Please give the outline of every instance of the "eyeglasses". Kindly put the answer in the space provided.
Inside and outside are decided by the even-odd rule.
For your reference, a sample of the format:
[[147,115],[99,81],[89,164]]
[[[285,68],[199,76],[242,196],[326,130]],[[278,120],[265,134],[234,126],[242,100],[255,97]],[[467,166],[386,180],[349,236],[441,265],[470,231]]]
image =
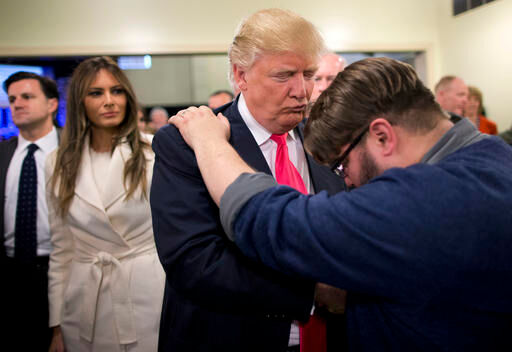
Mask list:
[[355,148],[369,129],[369,125],[356,137],[342,155],[333,162],[330,167],[332,172],[344,179],[347,176],[345,172],[345,167],[344,169],[343,163],[348,156],[351,151]]

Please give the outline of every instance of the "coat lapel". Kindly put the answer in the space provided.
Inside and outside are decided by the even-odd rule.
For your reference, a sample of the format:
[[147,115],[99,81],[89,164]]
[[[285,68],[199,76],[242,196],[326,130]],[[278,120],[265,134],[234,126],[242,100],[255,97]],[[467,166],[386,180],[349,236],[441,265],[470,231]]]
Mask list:
[[[126,245],[122,232],[118,231],[112,224],[109,213],[109,208],[114,202],[125,194],[124,187],[122,183],[122,177],[124,169],[124,160],[129,153],[129,147],[126,143],[122,143],[115,148],[109,167],[104,191],[100,192],[94,178],[93,169],[94,165],[92,163],[89,150],[89,138],[86,138],[82,152],[82,160],[75,188],[75,193],[86,202],[100,211],[98,212],[93,212],[104,227],[101,233],[98,237],[103,238],[108,238],[109,241],[118,243],[120,245]],[[111,230],[113,234],[117,234],[117,236],[113,236],[107,232],[107,227]]]
[[93,169],[93,164],[92,166],[89,150],[89,137],[86,137],[82,151],[81,161],[79,169],[75,186],[75,193],[81,198],[85,201],[89,203],[103,212],[105,212],[105,208],[102,201],[96,184],[94,180]]
[[107,209],[118,200],[126,195],[126,191],[124,185],[124,167],[127,160],[129,159],[131,152],[129,145],[126,141],[122,141],[114,150],[111,161],[109,166],[108,175],[103,193],[100,195],[105,209]]

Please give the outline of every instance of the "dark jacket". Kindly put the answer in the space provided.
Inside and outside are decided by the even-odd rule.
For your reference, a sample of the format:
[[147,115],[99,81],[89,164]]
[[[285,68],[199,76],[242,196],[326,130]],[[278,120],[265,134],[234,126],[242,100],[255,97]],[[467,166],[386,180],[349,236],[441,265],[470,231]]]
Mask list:
[[[233,227],[237,244],[245,254],[285,273],[312,278],[349,291],[346,310],[349,351],[511,351],[512,303],[512,235],[512,149],[497,138],[490,137],[455,151],[434,164],[419,163],[406,168],[391,168],[360,188],[330,197],[322,193],[308,198],[284,187],[273,187],[250,198],[237,216]],[[308,217],[297,217],[307,209]]]
[[0,225],[1,229],[0,246],[0,260],[3,260],[5,253],[4,237],[5,227],[4,221],[5,201],[5,190],[8,167],[16,149],[17,145],[18,137],[14,137],[4,141],[0,142],[0,200],[1,204],[0,213]]
[[[156,134],[152,145],[156,155],[150,199],[157,250],[167,276],[160,331],[159,351],[179,352],[210,351],[234,352],[247,351],[284,352],[287,347],[292,320],[308,320],[313,300],[314,282],[286,276],[248,259],[228,240],[221,226],[217,207],[209,195],[201,176],[192,150],[187,146],[174,126],[166,126]],[[239,114],[236,101],[221,108],[222,113],[231,121],[231,143],[242,157],[253,167],[267,173],[271,173],[259,148]],[[316,164],[308,157],[309,169],[314,188],[318,191],[325,189],[332,193],[342,190],[342,181],[327,169]]]

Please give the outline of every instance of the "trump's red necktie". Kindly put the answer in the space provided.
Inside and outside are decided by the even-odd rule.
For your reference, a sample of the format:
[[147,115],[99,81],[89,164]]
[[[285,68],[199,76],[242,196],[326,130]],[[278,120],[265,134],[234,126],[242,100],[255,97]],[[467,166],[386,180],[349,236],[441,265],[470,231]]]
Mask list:
[[[274,134],[270,137],[277,145],[275,164],[275,176],[276,180],[279,184],[291,186],[304,194],[308,193],[303,180],[296,168],[289,158],[287,143],[286,144],[287,133],[279,135]],[[307,323],[300,325],[300,352],[326,352],[326,327],[325,322],[320,316],[312,315]]]

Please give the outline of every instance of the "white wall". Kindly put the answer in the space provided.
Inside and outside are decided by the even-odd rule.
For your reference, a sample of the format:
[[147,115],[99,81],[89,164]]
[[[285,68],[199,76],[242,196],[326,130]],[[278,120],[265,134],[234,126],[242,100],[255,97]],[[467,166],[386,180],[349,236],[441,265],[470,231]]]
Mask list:
[[512,79],[512,0],[498,0],[471,10],[456,17],[452,17],[451,1],[440,2],[439,22],[440,24],[439,31],[441,59],[440,74],[436,80],[443,75],[452,74],[462,77],[468,84],[477,86],[483,92],[484,102],[488,116],[498,124],[499,132],[509,128],[512,123],[512,108],[510,104],[512,93],[511,85]]
[[207,103],[209,95],[215,91],[223,89],[233,91],[228,78],[229,64],[227,55],[201,55],[199,56],[193,56],[191,60],[192,66],[191,75],[191,79],[193,86],[193,101]]
[[213,92],[220,89],[231,90],[227,74],[229,67],[227,55],[222,54],[194,55],[152,56],[152,68],[145,70],[126,70],[125,72],[134,88],[138,99],[144,106],[151,106],[160,105],[164,106],[177,105],[189,105],[203,103],[207,103],[209,95]]
[[179,105],[193,102],[192,97],[193,90],[190,78],[191,65],[189,56],[152,56],[152,68],[148,70],[126,70],[125,72],[133,86],[138,100],[144,105],[152,106],[159,105]]
[[315,1],[275,0],[246,1],[234,0],[189,0],[185,1],[171,0],[2,0],[0,15],[0,56],[106,54],[218,53],[226,51],[236,27],[242,18],[261,8],[274,7],[288,8],[308,18],[321,30],[331,48],[338,51],[353,51],[426,50],[427,83],[431,88],[442,75],[450,73],[462,76],[471,84],[479,86],[483,91],[489,116],[498,122],[501,131],[512,122],[511,109],[507,107],[511,69],[510,61],[512,46],[512,0],[498,0],[455,18],[451,14],[451,0],[319,0]]
[[340,51],[352,51],[421,50],[428,49],[429,77],[433,77],[439,64],[431,54],[439,44],[436,26],[437,2],[442,0],[425,1],[421,0],[360,0],[356,1],[340,0],[299,1],[293,0],[261,0],[257,1],[221,0],[212,1],[196,0],[89,0],[85,1],[71,0],[2,0],[0,18],[0,56],[102,54],[145,54],[226,52],[236,27],[240,20],[257,10],[270,7],[288,8],[308,18],[323,32],[331,48]]

